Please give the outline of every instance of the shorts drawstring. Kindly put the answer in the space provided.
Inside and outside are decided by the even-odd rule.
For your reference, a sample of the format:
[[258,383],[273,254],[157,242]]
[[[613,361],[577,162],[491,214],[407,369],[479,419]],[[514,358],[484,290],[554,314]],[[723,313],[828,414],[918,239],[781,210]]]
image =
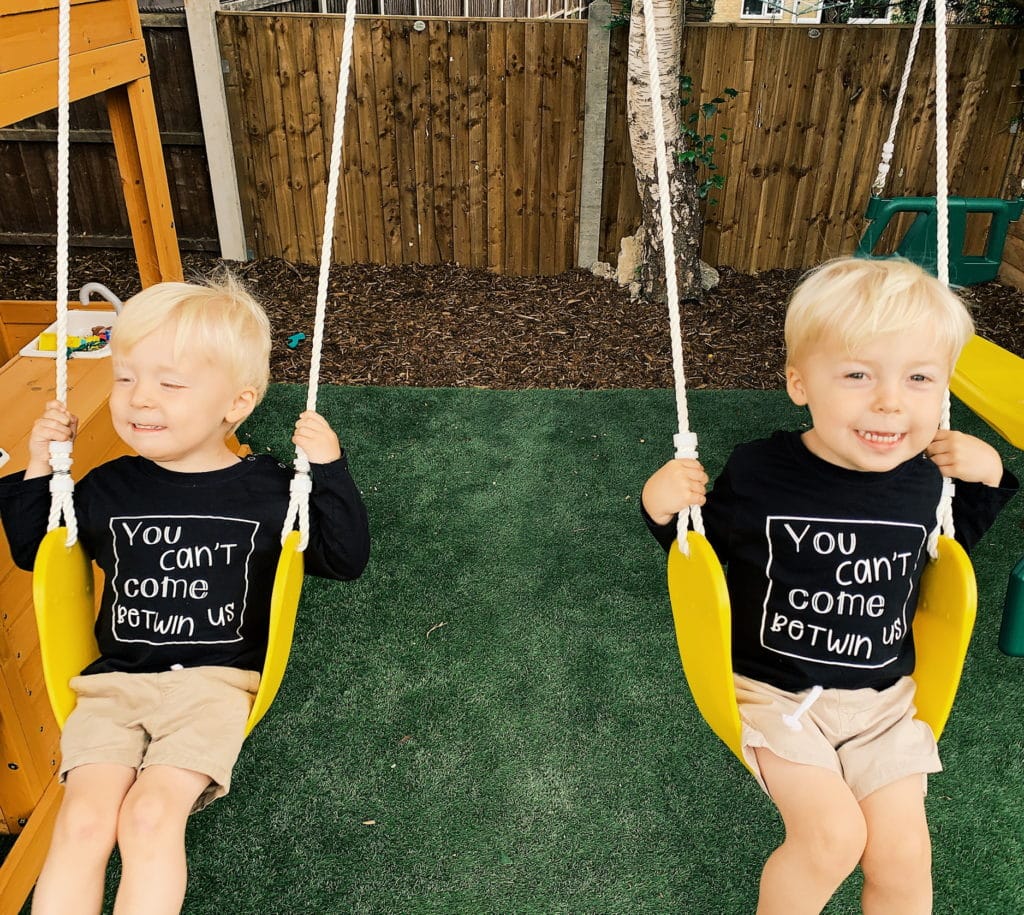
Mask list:
[[801,718],[812,706],[816,702],[823,692],[823,687],[819,685],[815,685],[811,689],[808,694],[796,709],[793,714],[783,714],[782,719],[785,725],[793,731],[802,731],[802,726]]

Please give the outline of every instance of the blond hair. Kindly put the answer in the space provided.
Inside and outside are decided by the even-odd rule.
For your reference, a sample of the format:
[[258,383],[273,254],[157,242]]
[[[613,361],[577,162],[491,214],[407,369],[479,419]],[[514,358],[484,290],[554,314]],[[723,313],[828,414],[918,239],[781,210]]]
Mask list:
[[173,356],[177,359],[183,352],[197,352],[219,365],[240,388],[255,388],[257,404],[268,387],[271,340],[270,323],[262,307],[233,275],[226,270],[199,283],[165,282],[150,286],[127,301],[116,321],[111,340],[112,353],[129,351],[140,341],[169,322],[176,322]]
[[902,258],[880,259],[838,258],[824,264],[805,275],[792,294],[786,315],[785,338],[788,364],[793,364],[805,346],[830,338],[837,340],[852,353],[872,339],[882,335],[901,332],[920,334],[926,328],[934,333],[937,346],[944,349],[952,367],[961,350],[974,331],[973,322],[962,300],[944,284],[917,265]]

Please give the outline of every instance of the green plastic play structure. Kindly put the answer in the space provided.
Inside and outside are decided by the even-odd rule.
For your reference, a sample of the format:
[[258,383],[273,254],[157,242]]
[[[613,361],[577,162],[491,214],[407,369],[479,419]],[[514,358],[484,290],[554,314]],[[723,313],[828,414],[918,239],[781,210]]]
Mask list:
[[[949,197],[949,282],[955,286],[965,286],[994,280],[998,272],[1010,223],[1020,218],[1024,209],[1024,197],[1013,200],[991,198]],[[856,256],[865,258],[902,256],[935,274],[937,258],[937,214],[935,197],[908,197],[886,198],[871,196],[865,217],[870,221],[856,251]],[[963,254],[969,213],[990,215],[990,224],[984,255]],[[874,253],[890,221],[902,213],[916,213],[913,222],[893,252],[882,254]]]

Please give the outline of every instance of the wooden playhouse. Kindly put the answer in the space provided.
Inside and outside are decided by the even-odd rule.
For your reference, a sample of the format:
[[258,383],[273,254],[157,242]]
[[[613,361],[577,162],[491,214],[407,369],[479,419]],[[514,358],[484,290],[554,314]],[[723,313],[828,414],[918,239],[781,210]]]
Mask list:
[[[142,284],[183,278],[140,19],[135,0],[72,0],[71,33],[71,101],[104,92]],[[44,858],[61,790],[56,781],[59,736],[44,686],[32,604],[31,575],[14,568],[5,538],[0,534],[0,833],[17,837],[0,867],[0,915],[19,912],[35,881]],[[57,0],[0,0],[0,128],[57,107]],[[24,468],[27,458],[27,434],[45,401],[54,397],[54,365],[51,359],[22,357],[18,351],[56,318],[54,302],[0,301],[0,444],[11,456],[2,474]],[[110,382],[109,359],[72,359],[69,364],[69,406],[81,419],[75,447],[74,477],[126,450],[113,431],[105,404]],[[6,287],[0,276],[0,296],[15,296],[18,290]]]

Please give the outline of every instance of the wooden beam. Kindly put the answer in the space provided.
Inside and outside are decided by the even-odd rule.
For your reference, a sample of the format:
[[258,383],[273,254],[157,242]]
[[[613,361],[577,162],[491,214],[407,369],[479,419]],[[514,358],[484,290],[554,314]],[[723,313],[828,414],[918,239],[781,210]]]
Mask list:
[[[57,142],[57,130],[48,128],[0,128],[0,142]],[[113,144],[113,138],[111,130],[95,129],[70,129],[70,144]],[[204,146],[203,133],[198,131],[161,132],[161,143],[166,146]]]
[[49,846],[55,820],[63,792],[63,788],[55,774],[48,784],[26,825],[0,867],[0,915],[18,915],[38,877]]
[[132,230],[141,281],[144,287],[165,280],[182,280],[183,276],[154,103],[150,78],[146,76],[127,85],[107,92],[107,109],[123,184],[125,202]]
[[[139,40],[85,52],[71,57],[71,102],[149,76],[148,59],[145,45],[141,38]],[[42,112],[57,108],[57,61],[53,60],[0,74],[0,128]]]
[[[69,241],[70,248],[133,248],[133,241],[130,235],[90,235],[73,235]],[[0,245],[46,246],[51,248],[56,242],[56,233],[21,233],[0,231]],[[178,236],[179,249],[190,251],[218,252],[220,248],[218,239],[211,237]]]
[[[58,57],[58,16],[56,7],[12,16],[3,16],[4,56],[0,63],[0,72],[12,71],[46,62],[55,62]],[[107,48],[142,38],[141,28],[125,3],[108,1],[79,5],[73,9],[70,25],[70,53],[72,58],[87,51]]]

